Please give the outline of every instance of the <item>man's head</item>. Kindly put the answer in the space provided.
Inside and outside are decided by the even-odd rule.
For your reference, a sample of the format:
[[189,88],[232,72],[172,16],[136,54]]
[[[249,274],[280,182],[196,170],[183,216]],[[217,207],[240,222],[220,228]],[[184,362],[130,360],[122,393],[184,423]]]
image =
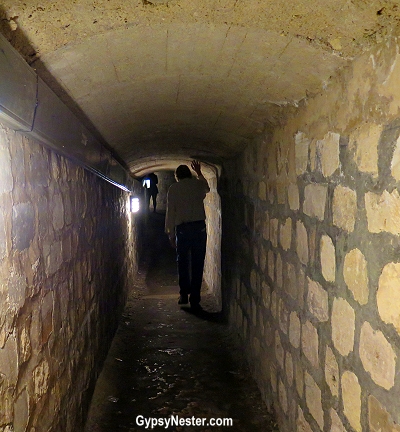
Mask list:
[[181,180],[185,178],[191,178],[192,176],[191,172],[188,166],[184,165],[179,165],[181,166],[178,166],[175,172],[175,177],[177,181]]

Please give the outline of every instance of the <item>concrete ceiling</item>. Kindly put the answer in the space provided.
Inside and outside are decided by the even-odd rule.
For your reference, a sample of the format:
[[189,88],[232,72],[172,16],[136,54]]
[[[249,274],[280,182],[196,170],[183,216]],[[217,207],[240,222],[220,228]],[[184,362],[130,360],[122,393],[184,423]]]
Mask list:
[[268,126],[276,124],[287,109],[324,88],[333,74],[359,54],[397,29],[400,18],[400,7],[397,0],[214,0],[135,0],[127,1],[101,0],[93,1],[71,0],[56,1],[4,0],[0,6],[0,30],[48,84],[94,132],[99,135],[133,173],[161,160],[195,157],[214,162],[233,156]]

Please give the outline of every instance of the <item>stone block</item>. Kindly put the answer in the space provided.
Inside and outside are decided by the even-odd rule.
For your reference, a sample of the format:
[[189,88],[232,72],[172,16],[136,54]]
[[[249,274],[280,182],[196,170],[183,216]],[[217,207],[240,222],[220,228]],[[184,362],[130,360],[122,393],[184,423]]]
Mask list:
[[274,218],[270,220],[270,240],[272,244],[274,247],[278,247],[278,236],[279,220]]
[[317,368],[319,364],[318,352],[318,348],[319,342],[317,330],[310,321],[306,321],[302,326],[301,340],[302,346],[302,350],[305,356],[310,362],[313,367]]
[[284,223],[281,224],[280,233],[280,243],[282,247],[286,251],[290,249],[291,245],[292,233],[292,220],[291,218],[287,218]]
[[306,403],[309,410],[311,414],[318,424],[321,430],[325,429],[324,428],[324,414],[322,404],[322,396],[320,388],[309,373],[305,371],[305,391]]
[[368,230],[373,233],[386,232],[396,235],[400,235],[400,197],[396,188],[392,193],[385,191],[380,195],[370,192],[366,193],[365,198],[365,203],[368,225]]
[[296,251],[300,261],[302,264],[307,265],[308,263],[309,252],[308,247],[308,237],[306,228],[302,222],[301,221],[297,221],[296,228]]
[[381,331],[374,331],[369,322],[364,322],[361,329],[359,352],[361,360],[365,370],[370,373],[371,377],[376,384],[388,390],[389,390],[394,386],[396,370],[396,360],[397,358],[393,347],[385,337]]
[[286,171],[282,171],[277,179],[276,185],[277,199],[278,204],[286,204],[288,183],[289,183],[287,176]]
[[35,216],[34,209],[31,203],[27,202],[25,203],[16,204],[13,208],[12,217],[12,240],[13,248],[21,251],[29,247],[34,237],[35,233]]
[[252,292],[255,293],[257,292],[257,274],[255,270],[256,269],[252,269],[250,275],[250,284]]
[[53,226],[56,231],[61,230],[64,226],[64,208],[62,196],[61,194],[55,194],[52,199],[52,209],[53,207],[52,216],[52,220]]
[[341,382],[342,390],[342,397],[343,401],[344,413],[353,429],[358,432],[362,432],[361,421],[361,388],[357,376],[353,373],[349,371],[345,371],[342,376]]
[[29,159],[27,165],[29,170],[28,175],[28,179],[31,183],[41,187],[48,187],[50,178],[49,167],[48,154],[43,152],[38,149],[34,149],[34,150],[30,152]]
[[262,293],[263,303],[266,309],[270,310],[271,296],[271,289],[269,285],[265,282],[263,282],[262,285]]
[[62,243],[61,241],[57,241],[50,245],[50,249],[46,262],[46,273],[49,275],[54,274],[61,266],[63,262]]
[[5,211],[1,211],[0,214],[0,260],[4,258],[7,254],[8,249],[7,248],[8,241],[7,239],[6,224],[7,216],[5,215]]
[[368,302],[369,290],[369,286],[367,264],[365,257],[359,249],[353,249],[345,256],[343,270],[344,279],[348,288],[352,293],[355,300],[359,303],[363,305]]
[[284,279],[285,281],[284,285],[285,291],[294,299],[298,298],[297,297],[297,279],[296,270],[294,265],[288,262],[286,265],[287,270],[284,275]]
[[5,144],[7,141],[0,128],[0,159],[2,162],[2,166],[0,172],[0,194],[8,194],[12,192],[14,183],[12,174],[11,165],[11,156],[8,148]]
[[397,182],[400,181],[400,137],[399,137],[396,142],[396,143],[391,163],[391,173]]
[[317,142],[317,150],[320,158],[322,174],[326,177],[330,176],[338,169],[340,165],[339,152],[339,147],[340,135],[332,132],[328,132],[323,139]]
[[35,203],[37,213],[38,225],[38,235],[42,238],[48,235],[48,229],[51,223],[51,212],[49,208],[48,201],[46,196],[40,196]]
[[294,372],[293,359],[291,354],[288,350],[286,353],[285,362],[285,369],[287,381],[289,386],[291,386],[293,382],[294,378]]
[[344,356],[348,355],[353,349],[354,344],[355,322],[355,313],[353,309],[347,301],[341,298],[335,298],[333,304],[331,321],[332,327],[332,338],[335,348]]
[[276,319],[278,315],[278,300],[276,291],[273,291],[271,297],[271,313],[274,319]]
[[284,384],[281,379],[280,381],[279,379],[279,400],[282,411],[286,414],[288,413],[288,402],[286,389]]
[[273,364],[271,364],[270,369],[270,375],[271,385],[272,389],[275,394],[277,393],[277,385],[278,387],[277,380],[277,370],[275,365]]
[[29,417],[29,398],[26,390],[23,390],[16,400],[14,406],[14,414],[13,431],[25,431],[28,423]]
[[275,200],[275,182],[273,181],[267,181],[267,199],[270,204],[273,205]]
[[334,190],[332,210],[333,216],[333,224],[338,227],[347,231],[348,232],[353,232],[355,225],[357,213],[357,196],[355,191],[347,187],[339,185]]
[[[4,384],[4,389],[0,389],[0,395],[2,403],[0,413],[0,423],[3,424],[11,423],[13,419],[14,412],[13,411],[13,387],[7,387],[7,383]],[[14,430],[11,426],[7,426],[1,431],[4,432],[7,430],[7,432],[14,432]],[[5,381],[0,382],[3,384]],[[0,379],[4,378],[0,376]]]
[[347,432],[341,420],[338,415],[334,409],[331,409],[330,411],[331,425],[330,432]]
[[33,375],[32,377],[33,381],[34,399],[39,400],[48,390],[50,374],[50,370],[48,362],[44,359],[37,365],[33,371]]
[[374,175],[378,175],[378,145],[381,133],[384,128],[380,125],[372,123],[363,123],[349,135],[349,147],[354,155],[354,161],[356,162],[358,169],[362,172],[370,173]]
[[258,333],[257,333],[263,340],[265,333],[264,322],[263,315],[260,309],[258,309],[258,320],[257,318]]
[[9,306],[12,311],[16,311],[22,308],[26,300],[27,284],[26,276],[17,272],[13,267],[9,269],[10,272],[6,286],[8,290],[8,294],[7,298]]
[[290,183],[288,187],[288,198],[289,206],[291,210],[295,211],[299,210],[300,206],[299,191],[297,184]]
[[272,347],[274,342],[274,333],[273,331],[271,322],[268,320],[266,320],[265,323],[264,336],[264,340],[267,347]]
[[71,260],[72,258],[72,242],[71,235],[68,234],[64,236],[62,240],[62,245],[61,245],[63,253],[63,261],[67,262]]
[[328,385],[331,391],[332,395],[338,397],[339,395],[339,382],[340,378],[339,373],[339,367],[332,349],[328,346],[326,349],[325,362],[325,378]]
[[300,344],[301,327],[300,320],[296,312],[292,311],[290,314],[289,321],[289,340],[293,347],[298,348],[299,348]]
[[252,315],[251,313],[252,319],[252,323],[251,323],[255,328],[257,325],[257,308],[256,303],[254,298],[252,298],[251,303],[251,309]]
[[29,328],[28,327],[29,323],[27,323],[20,331],[19,337],[18,340],[18,356],[19,364],[26,363],[24,362],[28,361],[31,355],[32,349],[29,332]]
[[308,157],[310,140],[306,137],[305,133],[298,131],[295,136],[295,155],[296,175],[300,175],[306,172],[308,164]]
[[266,211],[264,214],[263,233],[263,237],[265,240],[269,240],[270,236],[270,222],[269,213]]
[[260,181],[258,185],[258,198],[263,201],[267,200],[266,199],[266,183],[264,181]]
[[336,259],[335,246],[334,246],[331,238],[326,235],[322,235],[320,243],[320,248],[321,266],[322,274],[326,281],[330,282],[334,282],[336,277]]
[[4,346],[0,351],[0,378],[5,376],[8,386],[12,387],[16,386],[18,377],[18,350],[16,341],[14,337],[9,336]]
[[42,333],[41,331],[42,338],[42,344],[46,343],[50,335],[53,331],[53,291],[49,291],[44,297],[42,301],[41,310]]
[[307,302],[308,308],[310,312],[318,321],[323,322],[329,320],[328,301],[328,293],[318,282],[314,281],[307,277],[308,288],[307,293]]
[[400,297],[399,281],[400,275],[400,263],[388,263],[383,269],[379,279],[377,295],[377,301],[378,311],[381,318],[385,323],[393,325],[398,333],[400,334],[400,309],[399,311]]
[[327,197],[327,186],[325,185],[311,183],[313,184],[308,184],[305,188],[305,198],[303,208],[304,213],[311,217],[315,217],[320,220],[324,220],[325,209]]
[[390,415],[382,405],[374,396],[370,395],[368,399],[368,404],[369,422],[370,432],[400,432],[400,425],[394,423],[393,419]]
[[303,413],[302,409],[299,406],[298,409],[298,415],[296,425],[296,432],[313,432],[313,431],[310,425],[306,420]]
[[272,250],[269,250],[268,253],[268,275],[271,279],[273,282],[275,279],[275,256]]
[[255,264],[259,266],[259,248],[257,244],[253,244],[253,260]]

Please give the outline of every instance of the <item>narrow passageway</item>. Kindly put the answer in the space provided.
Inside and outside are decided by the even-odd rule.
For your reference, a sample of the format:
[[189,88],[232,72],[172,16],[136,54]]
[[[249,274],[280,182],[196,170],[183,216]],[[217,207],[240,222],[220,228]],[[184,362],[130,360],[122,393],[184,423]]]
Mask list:
[[[273,431],[278,430],[272,417],[261,400],[261,396],[251,376],[241,352],[210,295],[205,292],[202,302],[205,311],[198,316],[177,304],[178,293],[174,251],[169,246],[167,238],[163,233],[164,215],[150,214],[144,228],[145,237],[143,258],[140,273],[128,302],[95,390],[85,432],[143,431],[152,429],[146,421],[153,419],[159,423],[155,430],[184,431]],[[204,426],[159,424],[173,419],[180,421],[204,421]],[[209,419],[233,419],[233,426],[208,426]]]

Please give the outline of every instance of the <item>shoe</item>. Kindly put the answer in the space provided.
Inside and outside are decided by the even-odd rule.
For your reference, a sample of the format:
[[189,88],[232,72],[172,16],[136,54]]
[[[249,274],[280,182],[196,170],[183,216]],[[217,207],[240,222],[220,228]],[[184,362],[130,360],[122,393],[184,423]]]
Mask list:
[[191,303],[191,310],[195,312],[199,312],[203,310],[201,305],[198,303]]
[[182,295],[181,294],[178,300],[178,304],[187,304],[188,302],[188,295],[186,294]]

